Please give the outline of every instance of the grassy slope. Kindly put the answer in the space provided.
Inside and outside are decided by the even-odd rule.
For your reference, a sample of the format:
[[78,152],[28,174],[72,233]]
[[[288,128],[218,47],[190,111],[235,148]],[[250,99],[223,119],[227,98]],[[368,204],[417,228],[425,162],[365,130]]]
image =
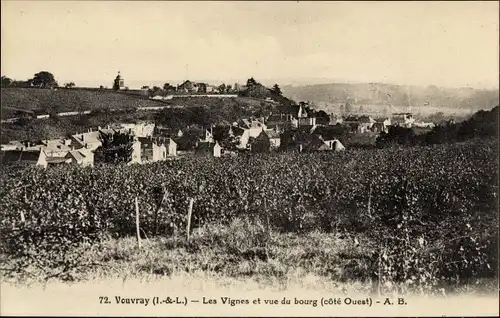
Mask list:
[[[151,100],[146,96],[142,96],[134,93],[122,92],[117,92],[109,90],[87,89],[59,89],[55,90],[43,89],[15,88],[7,88],[1,90],[2,111],[2,118],[12,117],[14,110],[30,110],[39,109],[58,112],[101,109],[107,108],[116,109],[157,106],[173,104],[187,107],[192,106],[216,104],[225,99],[219,99],[199,97],[193,98],[178,98],[174,100],[164,101],[159,101]],[[238,97],[237,101],[253,106],[258,106],[264,101],[246,97]]]
[[[132,107],[140,107],[178,105],[186,108],[197,107],[207,107],[211,116],[206,120],[229,119],[231,114],[240,114],[240,110],[245,112],[245,114],[252,113],[256,114],[265,109],[270,109],[273,105],[258,99],[244,97],[219,99],[202,97],[190,98],[182,98],[166,101],[152,101],[143,96],[139,96],[123,92],[75,89],[67,90],[61,89],[56,91],[36,89],[13,88],[2,90],[2,118],[15,117],[14,112],[12,108],[29,110],[44,108],[58,111],[93,110],[109,108],[116,109],[126,109]],[[5,123],[1,125],[1,142],[5,143],[11,140],[17,140],[55,138],[116,122],[157,119],[157,123],[168,123],[169,115],[181,113],[175,109],[167,109],[160,113],[152,111],[140,112],[112,113],[108,115],[100,115],[72,116],[57,118],[53,118],[22,123]],[[175,124],[182,126],[176,128],[183,128],[188,125],[183,119]]]
[[[207,290],[210,285],[217,288],[238,287],[240,291],[244,289],[251,290],[273,289],[282,291],[293,290],[327,291],[331,293],[353,295],[374,295],[380,292],[385,294],[397,291],[399,295],[417,295],[428,292],[404,284],[390,285],[381,284],[369,273],[377,267],[371,256],[374,242],[360,234],[349,236],[332,233],[310,232],[306,234],[269,232],[260,224],[250,224],[246,221],[238,219],[227,226],[208,225],[194,230],[190,240],[178,234],[168,237],[142,238],[142,248],[138,249],[136,238],[107,238],[100,244],[75,250],[73,254],[79,265],[72,270],[70,278],[57,275],[59,269],[28,267],[25,273],[43,273],[39,276],[25,275],[17,273],[12,276],[2,271],[3,283],[25,286],[64,282],[90,282],[123,281],[159,281],[168,278],[185,285],[193,279],[202,280],[198,290]],[[441,294],[460,294],[466,292],[470,295],[488,295],[496,289],[497,280],[490,278],[479,278],[460,286],[450,286],[442,290]],[[14,260],[7,260],[2,266],[8,268]],[[353,243],[355,237],[359,245]]]
[[2,118],[12,117],[13,113],[11,108],[27,110],[42,109],[48,111],[62,112],[67,111],[90,110],[107,108],[114,109],[118,109],[136,107],[158,106],[160,102],[149,100],[147,96],[142,96],[131,94],[124,92],[116,92],[109,90],[65,89],[59,89],[55,90],[43,89],[17,88],[7,88],[1,90],[2,112]]

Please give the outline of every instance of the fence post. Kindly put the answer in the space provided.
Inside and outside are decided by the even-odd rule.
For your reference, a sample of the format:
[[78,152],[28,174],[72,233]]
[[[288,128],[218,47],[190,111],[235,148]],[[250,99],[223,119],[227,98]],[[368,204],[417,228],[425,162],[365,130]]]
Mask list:
[[141,244],[140,229],[139,216],[139,212],[138,199],[136,195],[135,200],[136,220],[136,231],[138,246],[139,250],[141,248]]
[[192,212],[194,200],[195,199],[191,198],[189,203],[189,207],[187,217],[187,239],[189,242],[190,237],[191,219]]

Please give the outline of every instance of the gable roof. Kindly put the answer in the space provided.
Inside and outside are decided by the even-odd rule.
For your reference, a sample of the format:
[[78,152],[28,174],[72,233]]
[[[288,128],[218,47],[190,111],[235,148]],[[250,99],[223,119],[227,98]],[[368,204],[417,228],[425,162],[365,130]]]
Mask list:
[[99,143],[101,142],[100,138],[102,133],[99,131],[91,131],[93,132],[89,132],[80,134],[75,134],[71,136],[79,143],[79,144],[83,146],[88,143]]
[[322,140],[318,138],[314,138],[308,142],[302,144],[303,146],[303,151],[323,151],[330,150],[329,146]]
[[47,163],[54,164],[63,163],[67,162],[67,158],[65,157],[47,157],[46,159]]
[[73,158],[77,161],[79,161],[83,160],[86,156],[81,152],[77,150],[73,150],[75,151],[71,151],[65,156],[68,158]]
[[138,137],[137,140],[141,143],[141,147],[150,147],[154,144],[158,146],[165,145],[167,145],[171,143],[175,143],[176,144],[174,140],[172,138],[160,137]]
[[1,151],[1,159],[2,163],[25,162],[30,162],[37,163],[41,153],[41,150],[36,151],[30,151],[12,150],[8,150],[6,151]]
[[220,147],[221,146],[217,143],[219,142],[199,142],[197,147],[196,148],[196,152],[213,152],[214,147],[217,145]]
[[332,128],[334,127],[322,126],[316,126],[312,132],[314,134],[320,135],[322,139],[326,141],[327,140],[333,140],[338,138],[339,136],[338,129]]
[[287,120],[287,114],[280,113],[282,114],[273,114],[269,115],[267,119],[266,120],[266,125],[268,125],[271,123],[278,123],[283,122]]
[[267,136],[271,139],[276,139],[280,138],[280,134],[279,134],[273,130],[265,130],[264,133],[268,135]]

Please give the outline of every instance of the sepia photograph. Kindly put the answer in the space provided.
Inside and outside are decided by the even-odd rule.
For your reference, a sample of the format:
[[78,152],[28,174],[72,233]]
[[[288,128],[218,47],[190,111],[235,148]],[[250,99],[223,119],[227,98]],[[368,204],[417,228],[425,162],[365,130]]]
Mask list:
[[0,315],[137,316],[499,316],[499,279],[498,148],[499,130],[499,1],[30,1],[1,0],[0,251]]

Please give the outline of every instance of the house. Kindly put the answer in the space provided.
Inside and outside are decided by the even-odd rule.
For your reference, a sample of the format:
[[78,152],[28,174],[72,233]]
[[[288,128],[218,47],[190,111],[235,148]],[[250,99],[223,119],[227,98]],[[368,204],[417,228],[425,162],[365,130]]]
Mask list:
[[299,152],[308,152],[325,151],[329,151],[333,149],[328,145],[320,138],[312,137],[314,138],[312,138],[308,140],[304,140],[297,143],[299,148]]
[[195,151],[195,154],[199,156],[206,156],[221,157],[222,155],[222,148],[218,142],[200,142],[197,147]]
[[71,144],[71,139],[61,138],[62,139],[42,140],[43,147],[45,152],[48,156],[59,157],[63,157],[70,151],[74,150],[74,148]]
[[39,166],[45,168],[48,166],[46,153],[41,149],[39,150],[26,151],[22,150],[9,150],[1,152],[1,159],[2,165],[15,164],[23,164],[34,165]]
[[396,126],[404,127],[407,128],[411,128],[413,123],[415,122],[415,118],[414,120],[412,113],[393,113],[391,117],[391,125]]
[[81,133],[75,134],[71,136],[71,142],[73,146],[74,144],[75,149],[85,148],[93,151],[95,150],[102,145],[101,138],[101,136],[102,132],[98,131],[92,131],[90,130],[86,133]]
[[141,163],[142,162],[141,153],[141,143],[138,139],[138,137],[134,137],[134,140],[132,144],[132,152],[130,160],[128,163],[129,164]]
[[279,134],[276,131],[272,130],[265,130],[265,132],[268,137],[271,149],[276,149],[280,148],[281,144],[281,138]]
[[345,146],[337,139],[333,139],[329,140],[324,140],[325,144],[328,145],[329,148],[334,151],[340,151],[345,150]]
[[202,142],[207,142],[212,143],[214,142],[214,138],[212,128],[211,128],[210,132],[209,130],[205,130],[205,135],[204,139],[200,140]]
[[343,121],[344,124],[348,125],[351,129],[352,131],[356,131],[359,133],[364,133],[370,130],[373,125],[376,121],[370,116],[364,115],[360,116],[348,115]]
[[336,115],[332,113],[331,115],[330,113],[330,120],[329,125],[333,126],[338,124],[342,124],[343,123],[343,119],[342,116],[338,115]]
[[197,83],[198,88],[198,92],[201,93],[207,93],[208,84],[204,83]]
[[11,150],[21,150],[24,148],[24,144],[20,141],[9,141],[9,143],[0,145],[0,150],[4,151]]
[[65,156],[52,156],[46,158],[47,166],[56,166],[60,165],[69,164],[71,163],[71,159]]
[[362,124],[367,128],[371,128],[371,124],[372,125],[376,122],[371,116],[365,115],[363,115],[359,117],[358,121]]
[[154,162],[158,161],[165,160],[169,157],[177,156],[177,145],[171,138],[167,138],[161,137],[162,138],[142,137],[137,137],[138,141],[140,142],[141,150],[141,162]]
[[[232,148],[232,146],[238,147],[241,142],[241,138],[246,130],[240,127],[235,124],[231,125],[218,125],[213,127],[213,132],[212,139],[204,140],[213,142],[217,141],[222,145],[224,145],[230,149]],[[229,149],[224,149],[227,150]]]
[[244,130],[240,138],[240,143],[238,147],[238,148],[242,149],[246,149],[248,145],[250,138],[255,138],[259,136],[264,130],[263,126],[258,128],[254,128],[244,129]]
[[287,124],[290,120],[290,119],[289,115],[281,113],[279,114],[272,114],[268,116],[265,120],[265,124],[267,127],[267,129],[273,129],[278,132],[283,130],[288,126]]
[[435,124],[431,122],[414,122],[413,125],[414,127],[423,128],[429,128],[431,129],[435,127]]
[[134,123],[120,124],[121,128],[127,129],[129,134],[133,134],[138,137],[148,137],[153,135],[155,128],[155,124],[153,123],[142,122],[138,123]]
[[339,126],[314,126],[311,130],[311,134],[315,135],[325,141],[325,142],[338,140],[338,138],[345,135],[345,132],[346,128]]
[[259,153],[268,152],[271,148],[270,139],[268,135],[263,131],[256,137],[251,137],[248,143],[250,152]]
[[391,119],[387,117],[383,118],[377,118],[376,117],[375,122],[373,125],[370,129],[371,131],[379,133],[380,132],[388,132],[388,129],[391,124]]
[[189,93],[198,92],[199,86],[198,88],[198,84],[188,80],[177,86],[177,90],[178,92],[182,92]]
[[298,118],[297,121],[298,126],[309,125],[316,125],[317,121],[316,117],[300,117],[302,118]]
[[70,151],[67,153],[65,157],[70,160],[70,163],[85,166],[93,166],[94,164],[94,153],[91,151],[84,149],[79,149],[81,150],[76,150]]
[[243,130],[241,134],[240,141],[238,148],[242,149],[246,149],[250,138],[257,138],[263,131],[267,129],[267,126],[263,122],[263,120],[249,119],[240,119],[235,126]]

